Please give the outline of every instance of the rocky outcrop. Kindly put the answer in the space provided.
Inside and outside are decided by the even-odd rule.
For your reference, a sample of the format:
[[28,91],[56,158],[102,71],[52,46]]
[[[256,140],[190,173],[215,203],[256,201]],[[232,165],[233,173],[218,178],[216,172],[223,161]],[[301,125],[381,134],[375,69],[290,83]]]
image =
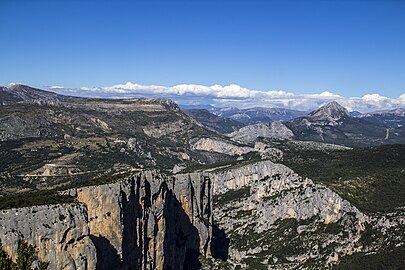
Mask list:
[[222,168],[212,172],[212,179],[216,196],[214,210],[214,223],[223,230],[229,239],[228,262],[233,270],[238,264],[241,268],[270,267],[277,269],[284,269],[288,265],[289,269],[297,269],[307,261],[318,268],[326,267],[330,264],[336,263],[340,257],[357,252],[362,249],[361,237],[365,229],[365,224],[370,220],[368,216],[362,213],[355,207],[328,188],[314,183],[309,179],[300,177],[284,165],[271,163],[269,160],[250,164],[241,165],[233,168]]
[[211,255],[212,189],[210,178],[202,173],[181,174],[170,177],[155,171],[143,171],[114,183],[70,189],[62,192],[75,197],[79,204],[28,207],[19,209],[1,210],[0,215],[0,238],[8,253],[15,258],[19,240],[25,240],[38,248],[39,259],[50,262],[50,269],[190,269],[189,267],[199,267],[198,255],[207,256]]
[[171,134],[179,133],[184,130],[188,127],[188,123],[186,123],[183,121],[175,121],[177,122],[161,123],[160,123],[156,125],[151,125],[143,128],[144,133],[148,136],[156,138],[160,138]]
[[213,184],[213,190],[214,194],[219,194],[224,193],[230,190],[234,190],[239,189],[246,186],[250,186],[251,184],[272,174],[284,169],[285,167],[281,165],[279,166],[273,166],[274,164],[269,161],[261,161],[263,162],[246,163],[245,165],[241,165],[233,167],[225,168],[220,168],[211,172]]
[[269,161],[276,162],[280,162],[283,158],[283,154],[284,154],[281,150],[276,148],[270,147],[266,144],[261,142],[256,142],[255,145],[254,149],[259,153],[262,159],[271,160]]
[[228,142],[217,139],[207,138],[203,138],[191,143],[191,148],[194,150],[213,152],[222,153],[222,154],[231,155],[241,155],[254,151],[254,149],[250,147],[242,146],[235,145]]
[[38,206],[4,210],[0,210],[0,239],[5,249],[12,257],[15,261],[19,241],[24,240],[37,247],[39,260],[50,262],[49,269],[95,269],[97,261],[96,250],[89,233],[89,227],[87,221],[87,211],[85,205],[62,204],[64,205]]
[[294,136],[293,132],[281,122],[277,121],[270,124],[265,124],[263,123],[251,125],[244,127],[233,133],[229,134],[230,137],[238,141],[251,142],[255,141],[258,137],[267,138],[281,140],[291,140]]
[[[402,245],[405,219],[402,211],[375,216],[367,216],[330,189],[299,176],[286,166],[266,161],[243,162],[203,171],[169,176],[157,171],[139,171],[114,183],[70,189],[61,193],[75,197],[79,203],[5,210],[0,212],[0,238],[8,253],[15,258],[18,240],[26,240],[38,248],[39,259],[51,262],[51,269],[196,269],[256,269],[322,269],[338,263],[341,257],[360,252],[373,252],[383,244]],[[373,234],[377,237],[373,245],[366,245],[368,235]],[[263,144],[255,144],[258,152],[269,149]]]
[[186,269],[183,265],[199,265],[198,259],[199,253],[207,257],[210,253],[211,230],[210,225],[212,217],[212,200],[210,179],[199,173],[179,175],[170,178],[155,171],[145,171],[117,183],[73,189],[66,192],[75,197],[88,208],[88,224],[91,237],[97,249],[98,258],[97,269]]

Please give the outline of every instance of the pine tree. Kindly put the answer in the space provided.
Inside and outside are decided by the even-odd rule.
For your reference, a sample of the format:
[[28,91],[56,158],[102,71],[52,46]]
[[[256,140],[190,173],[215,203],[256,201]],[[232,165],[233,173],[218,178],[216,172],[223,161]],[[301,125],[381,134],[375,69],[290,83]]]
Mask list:
[[49,263],[50,262],[46,262],[38,260],[35,249],[35,247],[29,244],[25,241],[20,241],[17,251],[17,258],[15,264],[8,255],[3,249],[1,241],[0,242],[0,270],[31,270],[32,265],[34,261],[38,261],[38,265],[34,270],[44,270],[48,269]]
[[39,261],[38,266],[36,270],[47,270],[49,265],[49,262],[47,262]]
[[14,264],[11,259],[8,255],[3,249],[1,241],[0,242],[0,269],[5,270],[10,270],[14,269]]
[[35,248],[31,245],[30,245],[25,241],[21,241],[19,244],[17,251],[17,257],[16,261],[17,269],[20,270],[31,270],[32,263],[37,259],[35,253]]

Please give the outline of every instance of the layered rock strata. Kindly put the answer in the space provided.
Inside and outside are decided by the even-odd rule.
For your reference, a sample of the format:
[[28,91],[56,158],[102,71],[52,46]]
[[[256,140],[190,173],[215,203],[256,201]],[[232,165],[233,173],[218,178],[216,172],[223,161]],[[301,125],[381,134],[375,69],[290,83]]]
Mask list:
[[[309,179],[300,177],[286,166],[268,161],[262,161],[231,168],[224,168],[213,171],[211,177],[214,184],[214,193],[216,197],[214,208],[214,224],[219,227],[229,240],[226,256],[230,269],[235,269],[239,267],[251,269],[260,269],[266,267],[273,269],[297,269],[310,262],[314,266],[322,268],[338,262],[339,257],[361,251],[362,247],[361,237],[369,218],[355,207],[328,188],[314,183]],[[219,237],[217,231],[213,238]]]
[[37,247],[38,256],[41,260],[50,262],[49,269],[95,269],[97,260],[96,249],[91,239],[89,232],[89,227],[87,221],[87,210],[84,204],[61,204],[63,205],[38,206],[4,210],[0,210],[0,239],[6,252],[15,260],[17,255],[18,242],[24,240]]
[[80,204],[74,205],[57,205],[30,207],[18,209],[2,210],[0,217],[0,238],[6,250],[15,258],[19,240],[25,240],[37,247],[39,258],[50,262],[50,269],[189,269],[189,267],[199,267],[198,255],[209,256],[211,247],[212,199],[210,178],[200,173],[185,174],[169,177],[154,171],[144,171],[115,183],[71,189],[64,192],[75,197]]

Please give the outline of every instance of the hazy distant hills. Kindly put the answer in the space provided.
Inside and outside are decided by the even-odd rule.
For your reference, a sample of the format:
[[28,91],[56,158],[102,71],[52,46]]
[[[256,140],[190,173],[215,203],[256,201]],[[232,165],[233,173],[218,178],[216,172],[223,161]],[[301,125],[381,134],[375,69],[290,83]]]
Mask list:
[[405,143],[405,129],[400,125],[393,126],[390,121],[391,117],[400,122],[404,117],[397,115],[382,114],[376,115],[371,114],[369,117],[363,116],[352,117],[346,109],[335,102],[331,102],[306,116],[294,119],[285,123],[293,132],[296,140],[310,140],[349,145],[352,146],[361,146],[385,144],[400,143]]
[[391,128],[400,128],[404,126],[405,126],[405,108],[397,108],[399,109],[390,110],[378,111],[360,115],[359,117],[372,123],[385,125]]
[[[240,141],[251,142],[253,138],[266,138],[274,140],[281,139],[287,139],[324,142],[352,146],[367,146],[384,144],[405,143],[405,108],[393,110],[380,111],[364,114],[357,112],[350,112],[338,103],[333,101],[312,112],[307,113],[300,111],[295,111],[286,109],[272,108],[254,108],[248,109],[226,108],[212,108],[210,113],[206,110],[189,110],[188,114],[206,127],[221,133],[233,133],[229,136]],[[245,127],[240,127],[239,130],[234,130],[239,126],[234,122],[239,122]],[[283,123],[272,124],[280,121]]]
[[29,138],[50,138],[54,139],[73,138],[104,137],[137,138],[142,145],[149,145],[150,149],[157,150],[156,146],[167,144],[158,152],[166,154],[168,145],[178,148],[174,152],[182,151],[187,154],[188,140],[196,135],[208,137],[217,136],[214,132],[225,134],[240,141],[251,142],[261,138],[315,141],[356,146],[362,146],[399,143],[405,143],[405,108],[363,114],[350,112],[336,102],[331,102],[310,113],[278,108],[255,108],[247,109],[227,108],[195,109],[181,110],[175,103],[165,99],[131,99],[125,100],[78,98],[69,97],[23,85],[15,85],[0,88],[0,127],[0,140],[4,141]]
[[[29,241],[47,255],[40,258],[49,260],[52,269],[62,269],[74,254],[80,254],[73,268],[101,269],[146,268],[163,258],[177,269],[286,269],[325,269],[340,263],[341,269],[381,269],[402,264],[404,236],[404,199],[405,190],[403,164],[405,149],[405,141],[403,109],[355,115],[334,101],[308,113],[279,109],[256,108],[244,110],[224,108],[211,111],[200,109],[183,110],[173,101],[158,98],[116,99],[72,98],[21,85],[0,89],[0,223],[2,244],[8,251],[22,239]],[[165,264],[155,264],[152,269],[167,269]],[[119,258],[117,250],[127,255]],[[371,147],[379,144],[394,144]]]
[[187,114],[202,124],[207,128],[214,131],[224,134],[233,132],[239,129],[245,125],[240,122],[233,119],[219,116],[211,113],[205,109],[191,109],[189,110],[182,110]]
[[211,111],[214,114],[223,117],[229,118],[240,122],[246,125],[254,124],[259,123],[269,123],[275,121],[286,121],[302,116],[306,115],[306,112],[280,108],[269,108],[258,107],[254,108],[245,109],[231,108],[212,108]]

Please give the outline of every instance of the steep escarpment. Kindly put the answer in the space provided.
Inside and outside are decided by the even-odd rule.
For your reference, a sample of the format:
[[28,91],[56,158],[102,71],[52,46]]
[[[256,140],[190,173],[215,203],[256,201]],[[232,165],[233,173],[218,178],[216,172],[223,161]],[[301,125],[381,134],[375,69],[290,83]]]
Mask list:
[[331,190],[322,185],[316,184],[308,178],[302,178],[285,166],[267,161],[243,164],[235,167],[224,167],[211,172],[211,177],[214,184],[214,215],[213,252],[214,256],[223,260],[204,260],[204,269],[269,269],[319,269],[337,265],[342,258],[356,254],[364,254],[381,250],[388,246],[401,245],[401,228],[404,218],[403,213],[389,214],[368,215],[362,212]]
[[97,260],[95,247],[90,237],[89,228],[87,221],[87,210],[85,205],[61,204],[63,205],[43,206],[38,206],[4,210],[0,210],[0,239],[6,252],[15,260],[19,241],[24,240],[37,247],[39,259],[50,262],[49,269],[95,269]]
[[241,155],[254,151],[254,149],[250,147],[246,146],[240,146],[230,142],[218,139],[219,138],[201,138],[192,143],[191,141],[191,147],[193,150],[213,152],[222,153],[228,155]]
[[61,193],[73,195],[80,204],[74,205],[37,206],[18,209],[2,210],[0,217],[0,238],[7,252],[15,257],[19,240],[25,240],[38,248],[39,258],[50,262],[50,269],[190,269],[189,267],[199,268],[198,256],[209,256],[211,251],[212,196],[210,178],[201,173],[184,174],[171,177],[155,171],[147,171],[138,173],[114,183],[102,185],[77,188],[64,191]]
[[210,179],[200,174],[188,174],[169,177],[153,171],[147,171],[113,184],[79,188],[67,191],[72,195],[76,197],[78,201],[86,205],[88,209],[89,228],[91,237],[97,249],[98,257],[98,269],[145,269],[183,269],[185,263],[192,265],[199,265],[198,259],[199,253],[208,256],[210,251],[211,230],[209,226],[212,218],[212,196],[210,190]]
[[166,175],[156,170],[133,172],[131,176],[106,184],[69,189],[62,192],[76,198],[78,205],[37,206],[30,208],[3,210],[0,222],[0,228],[7,228],[0,238],[8,253],[14,256],[18,241],[23,239],[39,248],[39,258],[51,262],[52,269],[141,269],[318,269],[337,266],[343,259],[362,254],[377,254],[382,251],[388,252],[403,245],[405,217],[402,209],[389,213],[364,213],[330,189],[307,178],[300,177],[286,166],[265,161],[247,161],[192,173]]

